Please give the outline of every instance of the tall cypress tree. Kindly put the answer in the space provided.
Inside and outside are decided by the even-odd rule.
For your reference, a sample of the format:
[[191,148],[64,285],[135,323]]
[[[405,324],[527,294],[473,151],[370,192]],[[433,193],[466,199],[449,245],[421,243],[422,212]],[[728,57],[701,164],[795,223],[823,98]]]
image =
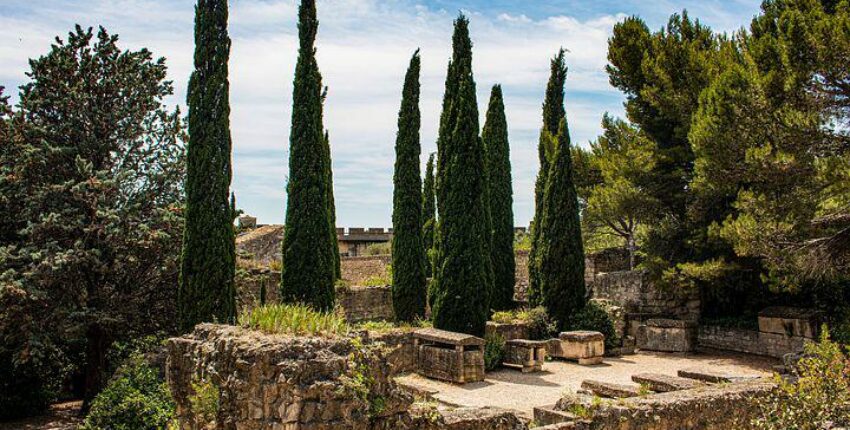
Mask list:
[[426,276],[425,272],[426,258],[422,237],[422,198],[420,168],[420,129],[421,117],[419,107],[420,84],[419,79],[421,61],[418,49],[411,59],[405,79],[398,121],[398,129],[395,147],[396,155],[394,178],[393,234],[392,249],[393,279],[392,290],[394,311],[397,320],[411,322],[424,316],[426,296]]
[[455,22],[453,41],[453,57],[449,67],[438,148],[438,202],[440,221],[438,225],[439,255],[432,295],[432,310],[435,327],[448,330],[478,335],[482,335],[489,312],[489,299],[493,277],[489,251],[490,230],[488,226],[487,187],[483,144],[479,134],[477,101],[472,70],[472,44],[469,38],[468,19],[462,15]]
[[331,212],[330,165],[329,148],[324,132],[322,107],[324,96],[321,77],[315,57],[314,45],[318,24],[316,13],[315,0],[303,0],[299,8],[299,51],[294,78],[292,118],[290,140],[288,197],[282,255],[281,299],[286,302],[299,302],[308,304],[320,310],[330,310],[334,304],[334,285],[336,274],[335,251],[330,233],[334,229]]
[[189,118],[188,123],[190,136],[187,148],[187,164],[185,224],[178,295],[179,325],[183,331],[191,330],[196,323],[209,321],[230,322],[234,320],[236,311],[234,278],[235,272],[235,235],[229,189],[232,176],[228,64],[231,43],[227,30],[228,12],[226,0],[199,0],[195,12],[195,69],[190,78],[188,93]]
[[[341,265],[339,251],[338,237],[336,231],[336,217],[334,191],[333,185],[332,162],[330,152],[329,133],[325,130],[324,141],[324,146],[325,156],[327,157],[326,170],[328,185],[328,196],[327,201],[330,220],[330,238],[332,245],[334,260],[334,268],[335,280],[341,279]],[[321,102],[324,102],[324,94]]]
[[490,307],[494,310],[504,310],[512,308],[515,283],[514,227],[512,182],[508,134],[501,85],[495,85],[492,89],[485,123],[482,134],[485,149],[489,187],[489,201],[492,225],[491,257],[494,275],[494,283]]
[[543,200],[551,159],[556,145],[558,129],[561,120],[565,118],[564,95],[564,88],[567,71],[565,63],[565,52],[562,47],[550,63],[550,76],[547,86],[543,108],[543,123],[538,144],[538,154],[540,167],[535,184],[535,210],[531,230],[532,240],[528,263],[529,278],[528,299],[533,306],[541,304],[540,285],[540,275],[537,270],[539,264],[540,230],[537,226],[541,220],[544,209]]
[[540,225],[539,271],[542,302],[550,316],[554,318],[562,328],[573,313],[582,309],[586,303],[586,290],[584,277],[585,262],[581,231],[578,199],[574,183],[569,134],[566,119],[562,119],[558,134],[558,143],[551,160],[550,173],[547,179],[544,195],[544,210]]
[[431,278],[433,269],[432,253],[435,245],[436,215],[436,203],[434,170],[435,166],[435,154],[431,153],[427,162],[422,195],[423,199],[422,206],[423,228],[422,226],[423,243],[426,254],[427,261],[426,268],[426,276]]

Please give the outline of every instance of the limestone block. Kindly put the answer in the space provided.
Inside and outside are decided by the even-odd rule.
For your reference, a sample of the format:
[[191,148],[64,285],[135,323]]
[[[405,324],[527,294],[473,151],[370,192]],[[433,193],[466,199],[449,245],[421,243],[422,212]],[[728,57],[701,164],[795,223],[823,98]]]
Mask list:
[[500,335],[507,341],[517,339],[529,339],[529,327],[527,323],[520,322],[510,323],[497,323],[493,321],[487,321],[485,329],[485,335],[496,334]]
[[770,307],[761,311],[758,317],[759,331],[765,333],[782,334],[788,336],[804,337],[811,339],[817,339],[821,317],[817,311],[809,309],[786,307]]
[[581,385],[582,389],[587,390],[596,395],[601,397],[612,398],[621,398],[636,397],[640,395],[638,386],[618,384],[589,380],[584,380]]
[[575,359],[579,361],[579,364],[600,364],[605,353],[604,342],[604,335],[598,332],[588,331],[572,331],[560,333],[559,338],[549,341],[550,350],[548,351],[551,356],[567,359]]
[[645,326],[641,327],[639,335],[637,339],[639,349],[654,351],[669,352],[689,352],[694,350],[697,344],[697,324],[691,321],[667,319],[651,319],[646,321]]
[[518,367],[523,373],[541,371],[546,358],[546,342],[542,341],[534,341],[518,339],[507,341],[505,345],[505,351],[503,365],[510,367]]
[[695,380],[655,373],[640,373],[632,376],[631,379],[636,383],[647,386],[651,391],[658,392],[666,392],[677,391],[695,388],[702,385]]

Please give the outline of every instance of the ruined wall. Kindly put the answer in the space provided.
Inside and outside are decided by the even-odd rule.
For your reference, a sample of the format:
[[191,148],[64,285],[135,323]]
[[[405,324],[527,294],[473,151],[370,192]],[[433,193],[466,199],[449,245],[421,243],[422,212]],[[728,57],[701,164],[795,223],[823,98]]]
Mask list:
[[802,337],[781,334],[760,332],[755,330],[740,329],[717,326],[703,325],[699,327],[698,342],[699,347],[741,352],[751,354],[782,358],[785,354],[800,352],[807,339]]
[[392,292],[390,286],[376,287],[368,287],[355,286],[337,289],[337,302],[342,308],[348,322],[355,322],[381,320],[391,321],[395,319],[392,298]]
[[623,271],[617,272],[596,274],[593,281],[589,286],[592,298],[606,300],[624,309],[629,318],[638,317],[665,317],[689,320],[698,320],[700,312],[700,306],[699,291],[695,289],[681,288],[661,288],[649,280],[647,273],[640,271]]
[[[385,353],[386,347],[377,347],[377,338],[362,342],[349,338],[291,337],[265,334],[232,326],[203,324],[196,327],[193,333],[169,340],[167,345],[166,376],[177,407],[177,415],[181,430],[418,430],[527,430],[526,425],[510,412],[494,409],[460,409],[448,412],[419,408],[413,405],[413,396],[392,381],[394,371]],[[219,398],[217,402],[203,402],[197,391],[211,393]],[[199,406],[212,403],[213,409]]]

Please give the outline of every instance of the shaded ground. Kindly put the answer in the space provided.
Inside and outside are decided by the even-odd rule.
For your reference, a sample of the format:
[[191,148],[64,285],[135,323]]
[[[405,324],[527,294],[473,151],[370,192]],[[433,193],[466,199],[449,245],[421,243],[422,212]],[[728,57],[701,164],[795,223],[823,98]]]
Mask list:
[[82,405],[82,401],[75,401],[55,404],[51,407],[48,413],[42,416],[11,422],[0,422],[0,430],[76,430],[82,421],[79,417],[79,412]]
[[578,391],[583,380],[590,379],[606,382],[635,385],[630,379],[633,374],[645,372],[659,373],[675,376],[679,369],[695,367],[726,372],[735,376],[770,376],[771,366],[778,362],[770,358],[715,352],[688,355],[643,352],[633,355],[614,358],[606,358],[603,364],[592,366],[583,366],[567,361],[553,361],[545,363],[543,372],[524,374],[516,370],[504,369],[488,373],[485,382],[456,385],[428,379],[415,374],[408,375],[397,378],[398,382],[432,394],[437,401],[453,406],[465,406],[474,407],[493,406],[512,410],[521,416],[531,419],[533,407],[555,404],[565,393]]

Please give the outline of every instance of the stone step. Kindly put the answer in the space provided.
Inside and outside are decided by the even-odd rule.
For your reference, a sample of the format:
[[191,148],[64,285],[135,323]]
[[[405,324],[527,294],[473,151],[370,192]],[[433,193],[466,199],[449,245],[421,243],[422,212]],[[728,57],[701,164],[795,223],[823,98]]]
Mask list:
[[636,397],[640,395],[639,388],[641,387],[636,386],[610,383],[590,380],[586,380],[581,383],[581,388],[587,390],[600,397],[613,398],[619,398]]
[[692,379],[712,383],[724,383],[740,381],[757,378],[757,376],[733,375],[726,372],[702,368],[686,368],[678,371],[678,376],[684,378]]
[[703,384],[692,379],[688,379],[674,376],[654,373],[640,373],[632,376],[631,379],[636,383],[647,386],[651,390],[657,392],[667,392],[684,390],[697,387]]
[[555,405],[548,405],[546,406],[534,407],[533,412],[534,422],[541,426],[545,426],[575,422],[576,416],[568,412],[557,410]]

